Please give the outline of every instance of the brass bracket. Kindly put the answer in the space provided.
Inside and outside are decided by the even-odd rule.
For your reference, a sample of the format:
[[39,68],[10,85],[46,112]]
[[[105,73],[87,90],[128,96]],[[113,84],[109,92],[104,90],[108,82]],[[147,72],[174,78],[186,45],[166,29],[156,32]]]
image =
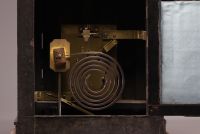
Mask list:
[[146,31],[132,30],[107,30],[109,31],[104,31],[102,37],[102,39],[134,39],[147,40],[147,33]]
[[65,72],[70,68],[70,64],[69,60],[67,60],[70,56],[70,44],[67,40],[63,39],[54,39],[50,44],[50,67],[53,71],[58,72]]
[[112,48],[118,44],[118,41],[116,40],[112,40],[108,42],[103,48],[103,49],[105,52],[109,52]]

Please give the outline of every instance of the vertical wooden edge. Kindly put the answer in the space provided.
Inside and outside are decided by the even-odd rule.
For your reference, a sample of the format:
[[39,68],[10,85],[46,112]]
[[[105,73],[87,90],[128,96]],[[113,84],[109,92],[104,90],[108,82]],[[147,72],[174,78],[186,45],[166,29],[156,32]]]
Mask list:
[[17,95],[18,93],[17,104],[17,113],[18,117],[16,122],[17,134],[32,134],[34,125],[33,118],[32,118],[34,114],[34,87],[35,83],[34,76],[34,0],[17,0],[17,76],[18,90]]
[[155,105],[160,103],[160,64],[159,60],[160,56],[159,48],[160,50],[159,33],[159,20],[160,14],[160,0],[147,0],[148,7],[147,8],[148,18],[147,22],[148,38],[148,104],[151,105]]

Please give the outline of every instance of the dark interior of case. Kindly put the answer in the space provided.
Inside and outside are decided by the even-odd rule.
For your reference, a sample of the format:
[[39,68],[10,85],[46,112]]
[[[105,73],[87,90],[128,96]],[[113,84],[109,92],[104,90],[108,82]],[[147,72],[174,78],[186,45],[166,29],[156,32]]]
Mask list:
[[[58,78],[58,74],[53,71],[49,68],[49,56],[50,42],[54,39],[58,39],[62,38],[62,30],[65,25],[75,25],[79,26],[88,24],[95,25],[110,25],[115,26],[117,30],[146,30],[146,0],[136,0],[133,5],[131,0],[124,1],[104,0],[99,1],[91,0],[75,0],[71,1],[65,0],[35,0],[35,46],[35,91],[44,91],[57,92]],[[146,115],[146,103],[147,97],[146,84],[146,41],[142,40],[118,40],[118,43],[112,51],[107,53],[116,59],[122,68],[125,78],[125,87],[122,96],[119,101],[110,107],[103,110],[95,111],[89,111],[97,115]],[[56,101],[45,101],[41,102],[35,102],[35,115],[54,115],[58,114],[58,107]],[[62,104],[62,115],[85,115],[78,110],[63,103]],[[65,87],[67,87],[67,83],[64,78],[62,81],[62,93],[65,94]],[[62,74],[63,79],[67,73]]]

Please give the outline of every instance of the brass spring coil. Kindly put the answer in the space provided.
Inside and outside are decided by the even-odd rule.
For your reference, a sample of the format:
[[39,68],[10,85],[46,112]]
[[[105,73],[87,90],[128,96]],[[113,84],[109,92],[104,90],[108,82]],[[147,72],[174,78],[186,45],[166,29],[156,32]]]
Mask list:
[[[120,98],[123,91],[124,85],[124,75],[122,70],[120,66],[116,60],[110,56],[104,53],[100,52],[84,52],[77,54],[83,56],[83,58],[82,58],[74,64],[70,71],[69,76],[68,83],[70,91],[71,90],[73,97],[78,104],[84,108],[88,109],[89,110],[101,110],[106,108],[112,105]],[[90,75],[91,71],[96,71],[104,74],[104,83],[101,89],[97,91],[94,90],[89,87],[88,84],[86,80],[89,75]]]

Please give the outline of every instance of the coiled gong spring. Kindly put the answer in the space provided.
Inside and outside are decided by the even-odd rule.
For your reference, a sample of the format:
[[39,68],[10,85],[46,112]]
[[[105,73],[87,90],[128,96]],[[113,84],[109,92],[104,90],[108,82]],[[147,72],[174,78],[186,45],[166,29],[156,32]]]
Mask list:
[[[100,52],[83,52],[78,54],[82,56],[81,57],[72,67],[69,74],[68,84],[73,96],[74,100],[81,106],[86,109],[91,110],[101,110],[106,108],[112,105],[120,98],[123,91],[124,85],[124,75],[122,70],[120,66],[116,60],[110,56],[104,53]],[[92,85],[95,81],[99,81],[101,83],[99,87],[95,89]],[[93,79],[93,83],[89,82],[89,80],[92,81]],[[98,80],[94,76],[99,77]]]

